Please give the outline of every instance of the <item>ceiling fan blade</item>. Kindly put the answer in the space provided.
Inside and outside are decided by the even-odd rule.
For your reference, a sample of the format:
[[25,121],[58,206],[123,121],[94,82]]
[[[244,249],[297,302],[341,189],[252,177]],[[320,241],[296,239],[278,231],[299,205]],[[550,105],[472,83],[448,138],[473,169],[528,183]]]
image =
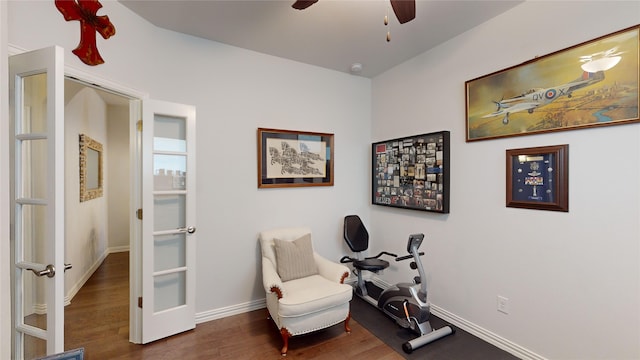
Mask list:
[[295,9],[301,10],[305,9],[318,1],[319,0],[298,0],[291,6]]
[[415,0],[390,0],[393,10],[400,24],[403,24],[410,21],[414,19],[416,15]]

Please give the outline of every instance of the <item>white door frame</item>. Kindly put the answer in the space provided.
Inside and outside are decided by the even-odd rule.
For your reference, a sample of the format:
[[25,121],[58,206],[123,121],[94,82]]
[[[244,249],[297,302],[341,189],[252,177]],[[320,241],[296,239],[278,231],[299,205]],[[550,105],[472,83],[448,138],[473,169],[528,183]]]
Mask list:
[[[10,144],[9,137],[9,96],[8,81],[1,81],[0,86],[0,108],[0,190],[0,236],[0,289],[9,289],[13,291],[10,277],[11,267],[10,244],[8,240],[11,238],[10,230],[10,198],[8,189],[10,189],[10,167],[9,148]],[[13,338],[12,304],[10,291],[0,291],[0,359],[7,359],[11,358],[11,350]],[[0,1],[0,74],[8,74],[8,10],[6,1]]]
[[[141,222],[135,219],[136,210],[141,207],[141,171],[130,171],[130,213],[132,218],[130,222],[130,293],[129,297],[130,305],[129,341],[133,343],[142,343],[142,311],[137,305],[137,298],[142,295],[141,246]],[[130,101],[130,169],[142,169],[138,160],[140,156],[140,151],[137,147],[136,136],[138,136],[137,123],[141,116],[140,100],[149,98],[149,94],[65,64],[64,74],[88,85],[94,85],[102,90],[111,91],[132,99],[140,99]],[[9,172],[8,140],[9,126],[8,95],[0,100],[0,111],[0,144],[8,151],[0,151],[0,184],[9,188],[10,177]],[[0,324],[0,334],[13,334],[11,300],[9,295],[6,305],[4,297],[0,297],[0,314],[3,320]],[[6,274],[7,288],[11,289],[9,271],[11,262],[10,258],[9,241],[3,241],[0,250],[0,265],[7,270],[0,273]],[[0,224],[6,226],[0,226],[0,229],[7,229],[6,236],[10,236],[9,231],[9,215],[10,203],[8,194],[0,193],[0,206],[2,206]],[[4,69],[8,71],[8,56],[23,53],[27,50],[8,45],[6,54],[0,61],[0,70]],[[0,340],[0,358],[10,358],[12,337],[2,336]],[[1,9],[7,5],[0,1],[0,20],[5,13]],[[7,90],[0,93],[8,94],[8,85],[3,82],[0,88]],[[0,285],[4,285],[5,276],[0,281]]]
[[86,72],[70,66],[65,66],[65,75],[73,78],[88,85],[94,85],[103,90],[114,92],[130,99],[129,112],[129,140],[130,178],[129,182],[130,186],[130,222],[129,266],[130,270],[129,279],[129,341],[138,344],[142,342],[142,312],[137,303],[137,297],[142,296],[141,245],[141,222],[136,217],[137,209],[142,208],[141,199],[141,152],[136,138],[141,133],[137,131],[138,122],[141,118],[141,111],[140,100],[149,98],[149,94],[110,81],[104,78]]

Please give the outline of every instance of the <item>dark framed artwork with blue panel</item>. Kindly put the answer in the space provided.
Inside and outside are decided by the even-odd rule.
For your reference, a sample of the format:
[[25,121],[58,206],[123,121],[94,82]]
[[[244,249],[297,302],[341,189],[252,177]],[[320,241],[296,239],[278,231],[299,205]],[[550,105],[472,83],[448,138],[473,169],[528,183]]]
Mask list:
[[545,210],[568,212],[568,145],[560,145],[506,150],[506,206],[510,207]]
[[372,144],[372,204],[378,205],[440,213],[449,213],[449,159],[450,135],[449,131],[441,131],[376,142]]

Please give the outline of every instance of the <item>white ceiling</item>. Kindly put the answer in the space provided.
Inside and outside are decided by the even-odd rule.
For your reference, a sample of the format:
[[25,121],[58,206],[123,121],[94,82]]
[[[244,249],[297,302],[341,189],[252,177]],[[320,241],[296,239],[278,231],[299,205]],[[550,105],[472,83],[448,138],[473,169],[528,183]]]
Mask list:
[[[454,0],[416,0],[416,19],[402,25],[398,23],[388,0],[321,0],[305,10],[295,10],[291,6],[295,0],[237,0],[233,1],[211,0],[118,0],[125,6],[159,27],[263,53],[349,73],[353,63],[362,63],[362,71],[356,74],[371,78],[484,22],[519,4],[525,0],[470,1]],[[390,25],[384,26],[384,17],[388,13]],[[391,32],[391,42],[386,41],[387,31]]]

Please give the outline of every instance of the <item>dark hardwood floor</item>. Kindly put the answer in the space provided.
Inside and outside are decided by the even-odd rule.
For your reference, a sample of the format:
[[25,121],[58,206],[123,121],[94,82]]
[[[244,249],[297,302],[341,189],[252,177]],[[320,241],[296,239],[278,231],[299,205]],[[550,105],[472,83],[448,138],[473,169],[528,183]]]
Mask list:
[[[128,252],[110,254],[65,309],[65,350],[84,347],[86,360],[124,359],[200,359],[282,359],[279,350],[282,344],[279,333],[272,321],[267,319],[267,311],[263,309],[200,324],[193,330],[145,345],[129,344],[129,317],[128,313],[129,287]],[[352,332],[346,335],[342,324],[311,334],[295,337],[290,340],[288,354],[285,359],[337,359],[342,358],[365,359],[402,359],[404,358],[352,319],[350,323]]]

